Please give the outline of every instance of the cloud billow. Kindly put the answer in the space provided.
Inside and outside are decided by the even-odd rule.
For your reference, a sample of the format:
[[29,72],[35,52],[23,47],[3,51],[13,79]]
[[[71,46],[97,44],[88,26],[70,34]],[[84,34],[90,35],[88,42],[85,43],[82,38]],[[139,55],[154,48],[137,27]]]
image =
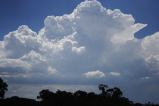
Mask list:
[[[70,83],[78,83],[82,84],[88,81],[92,84],[100,81],[99,79],[110,82],[117,78],[124,85],[128,84],[123,80],[133,79],[132,82],[135,82],[137,79],[142,81],[144,77],[153,78],[156,73],[159,73],[159,49],[158,44],[159,34],[158,32],[152,35],[146,37],[142,39],[138,39],[134,37],[134,34],[146,26],[146,24],[136,23],[132,15],[122,13],[119,9],[111,10],[106,8],[102,6],[100,2],[95,0],[93,1],[85,1],[81,3],[75,8],[71,14],[66,14],[62,16],[47,16],[44,22],[44,26],[38,33],[31,30],[28,26],[24,25],[20,26],[16,31],[10,32],[4,36],[4,40],[0,42],[0,76],[10,79],[15,78],[21,79],[25,81],[36,82],[43,80],[51,82]],[[13,75],[12,69],[15,73]]]

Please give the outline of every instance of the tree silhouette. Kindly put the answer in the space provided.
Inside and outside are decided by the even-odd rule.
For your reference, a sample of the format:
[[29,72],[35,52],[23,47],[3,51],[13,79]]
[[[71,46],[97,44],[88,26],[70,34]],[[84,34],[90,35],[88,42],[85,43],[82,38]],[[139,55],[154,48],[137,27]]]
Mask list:
[[41,99],[43,101],[49,100],[53,95],[54,93],[48,90],[49,89],[44,89],[46,90],[43,90],[39,92],[39,96],[37,96],[37,99]]
[[112,98],[120,98],[123,94],[121,90],[117,87],[114,87],[113,89],[113,93]]
[[114,89],[112,88],[110,88],[106,90],[107,97],[112,97],[113,93],[114,93]]
[[109,87],[107,85],[103,84],[99,84],[98,88],[100,88],[98,89],[102,91],[102,95],[106,95],[106,89]]
[[[1,99],[0,100],[0,106],[159,106],[158,104],[154,104],[149,102],[147,104],[135,103],[134,103],[127,98],[122,96],[123,95],[122,91],[118,88],[116,87],[112,88],[108,88],[108,86],[103,84],[101,84],[98,86],[100,91],[102,91],[101,94],[97,94],[93,92],[89,92],[78,90],[73,93],[71,92],[64,91],[58,90],[55,92],[50,91],[49,89],[45,89],[39,92],[39,96],[37,98],[41,100],[37,101],[32,99],[25,98],[22,98],[15,96],[9,98]],[[5,89],[7,89],[6,83],[0,78],[0,84],[4,86],[5,84]]]
[[111,88],[106,90],[107,96],[115,99],[122,97],[122,93],[123,94],[121,90],[119,88],[115,87],[113,88]]
[[87,92],[79,90],[75,92],[74,95],[75,96],[79,97],[79,96],[83,97],[87,95]]
[[8,89],[7,88],[8,86],[6,82],[4,82],[0,77],[0,98],[3,99],[5,95],[5,93]]

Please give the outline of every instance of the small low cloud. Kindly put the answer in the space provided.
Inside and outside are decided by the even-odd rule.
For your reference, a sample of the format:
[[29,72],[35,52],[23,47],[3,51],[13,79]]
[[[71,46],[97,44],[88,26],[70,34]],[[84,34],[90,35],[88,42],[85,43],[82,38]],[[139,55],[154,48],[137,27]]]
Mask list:
[[113,76],[119,76],[122,75],[118,72],[110,72],[109,74]]
[[140,78],[143,80],[149,80],[151,78],[149,76],[145,76],[145,77]]
[[94,71],[90,71],[83,74],[86,78],[101,78],[105,77],[105,74],[102,72],[98,70]]
[[57,71],[57,70],[51,67],[48,67],[48,74],[50,75],[51,74],[52,75],[56,73]]

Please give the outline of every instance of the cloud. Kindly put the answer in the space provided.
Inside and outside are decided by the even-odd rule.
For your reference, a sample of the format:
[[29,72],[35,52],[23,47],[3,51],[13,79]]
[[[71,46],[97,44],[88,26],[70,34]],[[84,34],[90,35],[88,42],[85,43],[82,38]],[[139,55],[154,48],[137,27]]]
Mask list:
[[[22,70],[27,71],[34,79],[34,75],[39,76],[43,75],[46,76],[51,72],[52,73],[56,72],[58,77],[70,79],[75,77],[79,79],[82,74],[87,72],[90,70],[108,70],[108,72],[106,71],[103,73],[109,73],[113,76],[114,75],[120,75],[118,73],[125,73],[129,76],[135,75],[139,73],[138,71],[147,67],[151,69],[151,65],[157,64],[156,67],[158,66],[157,58],[159,49],[157,46],[152,48],[151,49],[151,45],[157,45],[150,42],[158,43],[156,39],[159,33],[157,33],[149,37],[146,37],[140,40],[134,37],[134,34],[141,29],[146,26],[146,24],[136,23],[132,15],[122,13],[119,9],[112,10],[104,8],[100,2],[95,0],[93,1],[85,1],[81,3],[75,8],[71,14],[66,14],[62,16],[47,16],[44,22],[44,27],[37,33],[31,30],[28,26],[24,25],[20,26],[16,31],[10,32],[4,36],[4,40],[0,42],[0,54],[1,62],[3,62],[0,67],[3,68],[4,66],[10,68],[18,67],[17,71]],[[138,68],[133,70],[131,70],[136,64]],[[119,72],[115,73],[114,74],[113,70],[119,70]]]
[[110,72],[110,75],[115,76],[119,76],[122,75],[118,72]]
[[[110,77],[115,76],[115,77],[120,76],[122,75],[118,72],[108,72],[110,73],[106,72],[108,73],[105,72],[105,73],[99,70],[95,70],[97,71],[89,71],[83,74],[86,78],[97,78]],[[145,78],[145,77],[144,76],[144,78]]]
[[83,54],[81,53],[85,52],[86,48],[85,50],[85,47],[81,47],[77,48],[78,47],[74,47],[73,46],[72,51],[78,54]]
[[58,70],[51,68],[53,67],[48,67],[48,73],[51,74],[51,75],[56,73],[57,71]]
[[84,76],[87,78],[100,78],[105,77],[105,74],[102,72],[98,70],[94,71],[91,71],[84,73]]
[[4,60],[0,60],[0,67],[3,68],[11,67],[12,68],[20,67],[24,68],[29,69],[31,66],[25,62],[22,61],[17,59],[16,60],[14,59],[2,59]]
[[[61,16],[49,16],[45,18],[44,23],[44,27],[37,33],[31,30],[28,26],[24,25],[20,26],[17,30],[10,32],[6,35],[4,37],[3,41],[0,41],[0,75],[4,77],[8,78],[8,75],[14,77],[14,80],[11,78],[7,79],[11,82],[17,83],[20,81],[24,83],[48,83],[46,82],[55,83],[71,83],[78,84],[76,83],[85,84],[87,81],[91,84],[96,84],[99,82],[99,78],[101,78],[103,82],[108,82],[111,84],[117,82],[121,84],[121,86],[127,86],[131,84],[135,86],[138,81],[147,76],[151,77],[152,80],[158,80],[155,74],[159,72],[159,45],[158,47],[159,32],[156,33],[141,39],[134,38],[134,34],[146,26],[146,24],[136,23],[132,15],[123,13],[118,9],[111,10],[103,7],[101,3],[95,0],[90,1],[88,0],[81,3],[75,8],[71,14],[65,14]],[[105,77],[105,73],[110,75],[107,77]],[[113,76],[122,76],[121,78]],[[114,70],[119,70],[116,72],[112,71]],[[83,72],[86,77],[83,77]],[[95,71],[89,71],[91,70],[97,70]],[[15,80],[16,77],[19,80]]]
[[141,44],[142,48],[142,53],[146,62],[148,63],[151,68],[151,70],[153,70],[158,71],[159,69],[159,49],[158,44],[159,36],[159,32],[154,33],[153,35],[149,36],[147,36],[143,39]]
[[144,76],[146,77],[143,77],[140,79],[147,80],[151,78],[148,76]]

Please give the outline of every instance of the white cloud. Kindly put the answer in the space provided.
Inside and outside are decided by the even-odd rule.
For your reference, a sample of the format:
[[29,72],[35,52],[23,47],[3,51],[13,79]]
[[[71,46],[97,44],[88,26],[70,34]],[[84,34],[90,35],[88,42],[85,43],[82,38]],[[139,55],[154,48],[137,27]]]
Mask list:
[[74,52],[78,54],[80,54],[84,53],[86,49],[84,49],[86,48],[82,46],[78,48],[77,47],[73,47],[72,50]]
[[29,70],[31,67],[31,65],[26,62],[22,61],[19,59],[4,59],[0,60],[0,67],[3,68],[24,68],[24,70]]
[[141,79],[143,80],[147,80],[151,78],[148,76],[143,77]]
[[122,75],[118,72],[110,72],[110,75],[115,76],[119,76]]
[[51,75],[56,73],[57,71],[57,70],[49,66],[48,69],[48,73],[51,74]]
[[[120,73],[124,73],[125,78],[136,77],[141,78],[141,73],[148,74],[148,70],[155,69],[158,73],[159,69],[159,55],[158,39],[159,34],[156,33],[148,37],[141,39],[134,38],[134,34],[147,25],[140,23],[135,23],[135,20],[132,15],[122,13],[119,9],[111,10],[103,7],[101,3],[95,0],[91,1],[85,1],[81,3],[75,8],[71,14],[66,14],[62,16],[48,16],[44,21],[44,27],[37,33],[31,30],[28,26],[24,25],[20,26],[16,31],[11,32],[4,36],[4,40],[0,42],[0,68],[4,70],[10,70],[9,73],[13,70],[18,73],[20,72],[26,74],[26,71],[30,78],[31,82],[36,78],[46,79],[44,80],[50,79],[58,82],[59,80],[66,83],[73,80],[76,80],[82,83],[89,79],[79,80],[84,72],[88,76],[92,75],[92,77],[101,77],[106,78],[104,73],[108,73],[111,77],[116,76],[120,76]],[[94,70],[96,69],[100,69],[96,71],[90,72],[86,72],[89,70]],[[49,73],[54,74],[56,73],[56,76],[49,76]],[[104,71],[100,72],[99,70],[109,70],[109,72]],[[117,72],[112,72],[112,70],[120,70]]]
[[142,45],[142,51],[143,57],[144,57],[146,62],[148,63],[152,70],[154,70],[159,71],[159,45],[158,47],[159,43],[158,40],[159,42],[159,32],[156,32],[156,33],[150,36],[147,36],[143,39],[142,40],[141,47]]
[[37,50],[39,48],[40,44],[40,43],[37,38],[37,34],[30,29],[28,29],[30,28],[24,25],[23,25],[19,27],[18,30],[11,32],[8,34],[4,36],[4,50],[6,53],[8,58],[18,58],[26,54],[32,50]]
[[84,73],[84,76],[87,78],[101,78],[105,77],[105,74],[102,72],[98,70],[94,71],[91,71]]

